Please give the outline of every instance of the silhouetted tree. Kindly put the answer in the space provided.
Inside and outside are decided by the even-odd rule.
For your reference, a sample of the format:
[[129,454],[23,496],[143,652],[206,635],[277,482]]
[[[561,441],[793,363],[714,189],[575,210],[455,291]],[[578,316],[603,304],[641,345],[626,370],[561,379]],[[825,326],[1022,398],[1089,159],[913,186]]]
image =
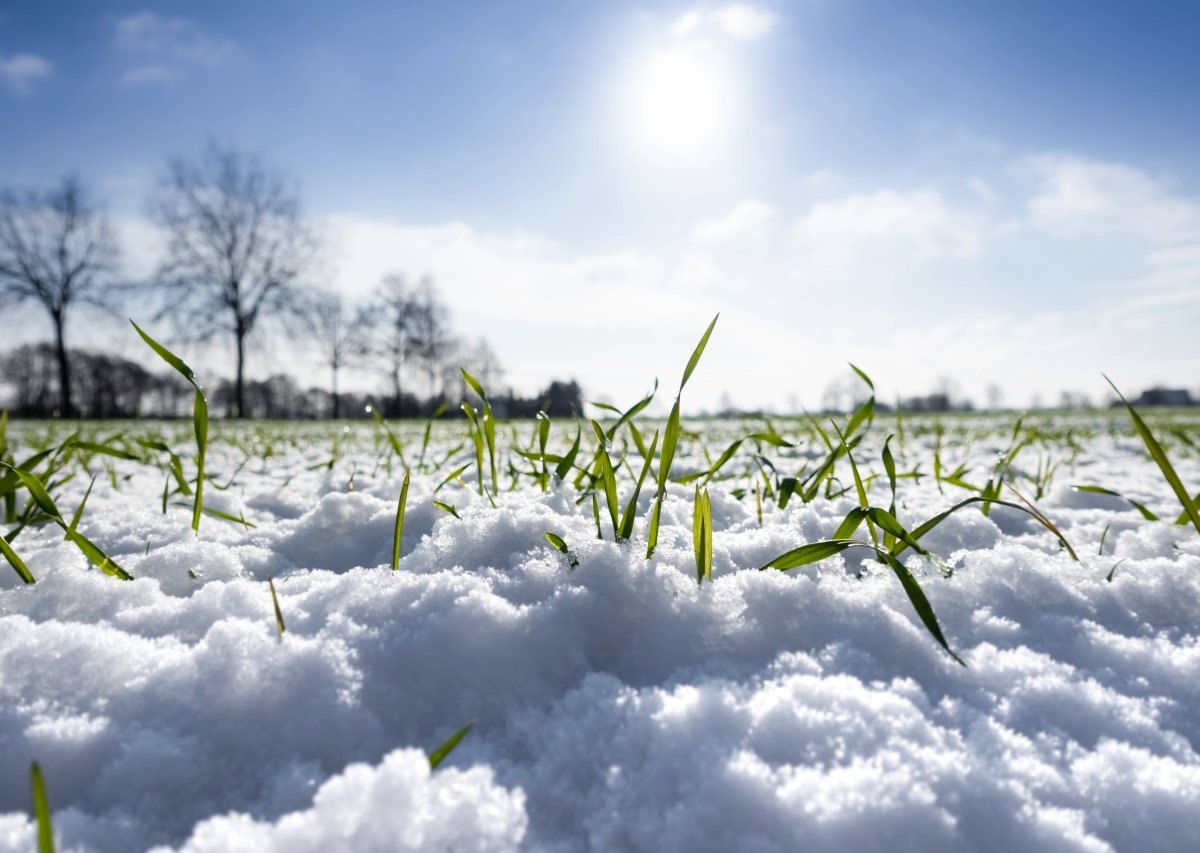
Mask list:
[[416,362],[421,363],[432,382],[450,345],[445,326],[445,310],[437,299],[431,280],[426,276],[415,286],[410,285],[406,276],[397,272],[385,276],[375,291],[368,313],[371,321],[371,349],[385,359],[391,387],[390,414],[399,416],[405,406],[403,385],[405,372]]
[[431,400],[436,394],[437,377],[446,357],[453,348],[454,343],[449,331],[448,318],[449,312],[441,301],[431,278],[424,276],[412,293],[412,324],[413,352],[415,359],[423,368],[427,378],[427,390]]
[[173,160],[152,204],[153,215],[168,234],[168,259],[158,273],[157,284],[165,290],[166,304],[162,314],[172,316],[191,337],[200,338],[222,331],[233,336],[236,349],[236,371],[232,403],[237,416],[246,417],[245,370],[247,340],[263,320],[295,310],[298,279],[315,253],[315,241],[300,219],[298,200],[277,175],[267,170],[257,159],[236,151],[211,145],[199,162]]
[[331,369],[331,415],[334,419],[341,417],[341,396],[339,390],[339,374],[342,368],[365,353],[368,345],[369,318],[363,312],[353,315],[349,312],[340,295],[330,292],[320,291],[311,295],[303,315],[305,323],[325,363]]
[[105,307],[111,291],[119,255],[117,243],[105,216],[92,204],[77,177],[68,177],[53,191],[20,195],[9,190],[0,197],[0,306],[28,301],[39,303],[52,320],[58,376],[59,407],[66,417],[74,413],[70,365],[65,336],[67,318],[74,305],[83,304]]

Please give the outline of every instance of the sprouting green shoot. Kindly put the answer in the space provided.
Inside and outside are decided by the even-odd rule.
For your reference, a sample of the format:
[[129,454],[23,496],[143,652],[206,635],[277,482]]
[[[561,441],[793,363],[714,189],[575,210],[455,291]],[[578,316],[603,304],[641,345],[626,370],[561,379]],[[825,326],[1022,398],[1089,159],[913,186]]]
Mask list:
[[697,486],[695,490],[693,518],[693,542],[698,584],[703,584],[704,580],[712,581],[712,528],[711,505],[708,491]]
[[665,430],[657,480],[657,488],[651,514],[646,555],[648,560],[652,555],[656,547],[661,517],[661,511],[666,492],[671,465],[676,451],[680,433],[680,400],[683,389],[698,364],[718,319],[719,313],[711,321],[694,350],[685,368],[668,420]]
[[393,571],[398,570],[400,558],[405,510],[410,481],[410,471],[406,470],[399,496],[395,520],[391,567]]
[[146,333],[131,319],[130,321],[141,338],[169,365],[184,377],[194,388],[193,424],[197,448],[197,471],[196,486],[193,506],[192,529],[198,534],[203,503],[203,491],[205,479],[205,461],[208,439],[208,414],[207,401],[192,369],[181,359]]
[[268,582],[273,604],[274,615],[278,636],[282,639],[286,631],[286,627],[275,587],[272,578],[268,578]]
[[457,519],[461,520],[461,517],[454,505],[433,499],[432,505],[445,512],[451,515]]
[[38,853],[54,853],[55,848],[49,803],[42,771],[38,762],[33,761],[30,769],[34,819],[37,827]]
[[473,728],[474,723],[469,723],[459,729],[431,753],[428,757],[431,770],[435,770],[449,755]]
[[[490,401],[481,383],[466,370],[460,367],[464,380],[480,398],[482,402],[482,408],[481,423],[475,424],[482,427],[482,437],[486,445],[488,453],[492,488],[492,493],[497,493],[496,437],[495,432],[495,419]],[[481,486],[482,484],[482,464],[480,466]]]
[[621,527],[619,517],[619,508],[615,474],[606,446],[607,438],[603,429],[598,422],[592,419],[591,424],[598,440],[597,459],[602,485],[615,539],[621,540]]
[[1148,426],[1139,414],[1120,392],[1110,378],[1105,374],[1105,378],[1127,409],[1133,422],[1135,429],[1145,444],[1150,454],[1182,505],[1185,513],[1199,534],[1200,532],[1200,509],[1185,488],[1174,468]]
[[578,558],[570,551],[565,540],[556,534],[551,532],[546,532],[545,537],[550,544],[557,550],[567,557],[570,568],[575,569],[579,564]]

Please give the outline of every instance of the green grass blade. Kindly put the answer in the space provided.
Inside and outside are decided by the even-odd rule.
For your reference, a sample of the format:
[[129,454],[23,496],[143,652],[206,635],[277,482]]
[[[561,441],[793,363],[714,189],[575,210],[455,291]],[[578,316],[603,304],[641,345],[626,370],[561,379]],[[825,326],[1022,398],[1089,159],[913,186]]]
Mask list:
[[852,547],[865,545],[857,540],[841,539],[834,539],[805,544],[782,554],[759,568],[759,570],[775,569],[785,571],[805,565],[815,563],[842,552]]
[[457,519],[461,520],[461,516],[453,505],[436,500],[432,500],[432,505],[451,515]]
[[0,535],[0,552],[25,584],[35,584],[35,579],[25,563],[17,554],[8,541],[3,535]]
[[76,510],[68,527],[69,532],[75,531],[82,516],[87,502],[93,489],[96,478],[97,477],[93,476],[85,493],[84,497]]
[[449,755],[473,728],[474,723],[469,723],[458,730],[445,741],[428,756],[430,766],[431,770],[436,769]]
[[394,537],[392,553],[391,569],[394,571],[398,570],[400,557],[406,503],[410,482],[410,471],[406,470],[399,496],[394,527]]
[[644,455],[643,467],[636,483],[634,491],[627,503],[621,522],[621,538],[628,540],[632,537],[638,500],[644,483],[648,475],[659,438],[659,433],[656,429],[649,449]]
[[710,323],[693,352],[686,366],[680,385],[680,393],[682,391],[697,366],[719,317],[719,312]]
[[96,565],[98,569],[107,575],[122,580],[130,580],[134,578],[99,548],[82,534],[68,529],[66,539],[74,544],[92,564]]
[[565,540],[561,537],[551,532],[546,532],[545,537],[550,544],[557,550],[567,557],[570,568],[575,569],[579,564],[578,559],[571,553]]
[[1137,432],[1145,444],[1149,452],[1180,502],[1186,514],[1198,533],[1200,533],[1200,509],[1192,499],[1166,455],[1164,450],[1156,439],[1148,426],[1131,404],[1127,401],[1109,377],[1105,378],[1128,410]]
[[1140,513],[1145,520],[1150,521],[1158,521],[1159,517],[1143,504],[1137,501],[1131,499],[1115,491],[1098,486],[1090,485],[1075,485],[1071,487],[1077,491],[1107,495],[1115,497],[1129,504]]
[[35,761],[31,765],[30,771],[33,806],[33,813],[37,829],[38,853],[54,853],[55,849],[51,819],[51,814],[43,775],[39,764]]
[[17,476],[41,511],[55,520],[61,520],[61,514],[52,498],[38,476],[32,472],[23,470],[0,462],[10,468]]
[[577,423],[577,432],[572,446],[564,456],[556,468],[554,473],[559,482],[565,480],[574,464],[580,449],[581,441],[581,428]]
[[656,493],[649,526],[646,558],[650,559],[656,547],[661,515],[661,510],[666,490],[670,469],[676,450],[680,433],[680,399],[677,397],[672,408],[665,428],[662,451],[660,457]]
[[278,636],[282,639],[286,632],[286,628],[283,616],[274,584],[273,579],[269,578],[268,582],[273,604],[274,615]]
[[606,446],[606,435],[599,423],[594,420],[591,422],[599,444],[597,452],[603,489],[615,539],[621,539],[618,496],[614,470]]
[[464,368],[460,367],[460,370],[465,381],[469,386],[479,397],[482,401],[486,402],[488,398],[484,389],[480,382],[474,377]]

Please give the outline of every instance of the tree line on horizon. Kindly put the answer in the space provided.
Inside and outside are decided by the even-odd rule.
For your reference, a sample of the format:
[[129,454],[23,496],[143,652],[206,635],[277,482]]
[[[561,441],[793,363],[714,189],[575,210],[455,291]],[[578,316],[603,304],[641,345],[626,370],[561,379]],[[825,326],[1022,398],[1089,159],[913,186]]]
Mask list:
[[[486,339],[468,345],[451,332],[448,313],[430,276],[413,281],[401,273],[386,274],[363,305],[350,305],[341,294],[309,284],[320,243],[301,216],[298,194],[255,157],[211,143],[198,160],[172,159],[147,204],[153,220],[166,237],[165,256],[149,281],[135,282],[122,277],[120,244],[104,212],[78,178],[70,175],[49,191],[0,192],[0,310],[23,303],[42,307],[52,326],[52,341],[0,353],[0,375],[13,389],[15,413],[99,417],[175,413],[178,402],[170,380],[118,355],[80,351],[67,345],[69,324],[82,309],[97,309],[116,316],[115,306],[133,297],[154,299],[154,320],[170,322],[174,342],[224,341],[233,353],[234,377],[216,383],[211,395],[215,408],[231,417],[336,417],[361,413],[370,398],[390,416],[428,415],[443,401],[460,399],[465,391],[459,367],[464,366],[488,388],[496,388],[504,371]],[[330,389],[299,389],[292,378],[281,374],[258,382],[246,376],[253,341],[281,331],[306,342],[330,371]],[[555,381],[534,401],[499,394],[515,414],[543,399],[548,405],[583,408],[578,383]],[[385,395],[344,394],[339,385],[344,369],[373,366],[386,376]]]

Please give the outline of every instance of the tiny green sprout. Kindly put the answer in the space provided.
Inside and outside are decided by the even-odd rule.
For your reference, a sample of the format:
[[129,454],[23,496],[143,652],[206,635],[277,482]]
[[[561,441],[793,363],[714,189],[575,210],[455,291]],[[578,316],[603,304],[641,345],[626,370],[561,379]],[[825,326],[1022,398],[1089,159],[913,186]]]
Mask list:
[[457,519],[461,520],[461,517],[456,508],[451,504],[436,500],[432,500],[432,504],[439,509],[451,515]]
[[578,558],[570,551],[566,542],[563,538],[552,532],[546,532],[545,537],[552,546],[566,556],[571,569],[578,567],[579,563]]

